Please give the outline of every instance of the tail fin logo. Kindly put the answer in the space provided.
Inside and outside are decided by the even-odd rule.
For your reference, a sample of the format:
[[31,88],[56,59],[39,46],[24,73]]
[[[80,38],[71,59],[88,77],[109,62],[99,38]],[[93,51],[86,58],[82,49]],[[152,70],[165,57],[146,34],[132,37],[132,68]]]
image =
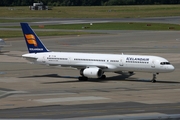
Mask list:
[[32,34],[25,34],[26,39],[28,44],[34,45],[36,47],[39,45],[37,44],[35,36]]

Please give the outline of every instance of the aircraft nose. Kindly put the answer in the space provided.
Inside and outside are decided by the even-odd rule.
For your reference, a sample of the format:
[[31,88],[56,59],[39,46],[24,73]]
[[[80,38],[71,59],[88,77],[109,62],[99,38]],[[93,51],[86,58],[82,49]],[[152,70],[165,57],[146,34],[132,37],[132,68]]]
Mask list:
[[168,68],[169,71],[174,71],[175,69],[176,68],[172,65],[168,66]]

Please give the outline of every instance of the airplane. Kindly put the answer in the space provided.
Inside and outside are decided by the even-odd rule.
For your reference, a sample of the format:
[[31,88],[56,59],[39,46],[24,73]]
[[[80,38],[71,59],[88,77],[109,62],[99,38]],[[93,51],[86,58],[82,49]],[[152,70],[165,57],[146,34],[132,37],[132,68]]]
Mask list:
[[146,72],[151,73],[153,74],[152,83],[156,82],[156,75],[160,73],[166,73],[174,71],[174,67],[169,61],[164,58],[158,56],[138,55],[113,54],[88,53],[66,52],[55,52],[48,50],[29,25],[28,23],[20,23],[24,37],[29,53],[25,54],[21,56],[26,59],[32,63],[45,65],[52,66],[69,67],[77,69],[80,71],[80,77],[78,77],[79,81],[87,81],[89,77],[90,78],[94,78],[105,79],[106,77],[105,72],[109,72],[120,73],[123,71],[126,71],[132,74],[135,72]]
[[2,48],[6,46],[11,46],[7,44],[6,44],[4,40],[2,39],[0,39],[0,53],[4,53],[8,51],[1,51]]

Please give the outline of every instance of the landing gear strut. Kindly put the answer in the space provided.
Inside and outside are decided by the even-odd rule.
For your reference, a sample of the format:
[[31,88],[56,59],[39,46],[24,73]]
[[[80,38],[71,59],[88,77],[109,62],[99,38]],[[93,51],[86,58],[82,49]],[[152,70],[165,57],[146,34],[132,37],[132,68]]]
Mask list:
[[159,73],[153,73],[153,79],[150,81],[153,83],[157,82],[156,81],[156,75]]

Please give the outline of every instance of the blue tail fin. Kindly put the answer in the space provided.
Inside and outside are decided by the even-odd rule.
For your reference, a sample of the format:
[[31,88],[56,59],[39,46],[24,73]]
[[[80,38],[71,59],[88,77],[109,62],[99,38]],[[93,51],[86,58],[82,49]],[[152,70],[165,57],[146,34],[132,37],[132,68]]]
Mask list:
[[29,51],[29,53],[35,53],[44,52],[48,52],[49,50],[45,47],[41,41],[32,29],[28,24],[29,23],[21,23],[20,22],[21,26],[24,36],[25,40]]

